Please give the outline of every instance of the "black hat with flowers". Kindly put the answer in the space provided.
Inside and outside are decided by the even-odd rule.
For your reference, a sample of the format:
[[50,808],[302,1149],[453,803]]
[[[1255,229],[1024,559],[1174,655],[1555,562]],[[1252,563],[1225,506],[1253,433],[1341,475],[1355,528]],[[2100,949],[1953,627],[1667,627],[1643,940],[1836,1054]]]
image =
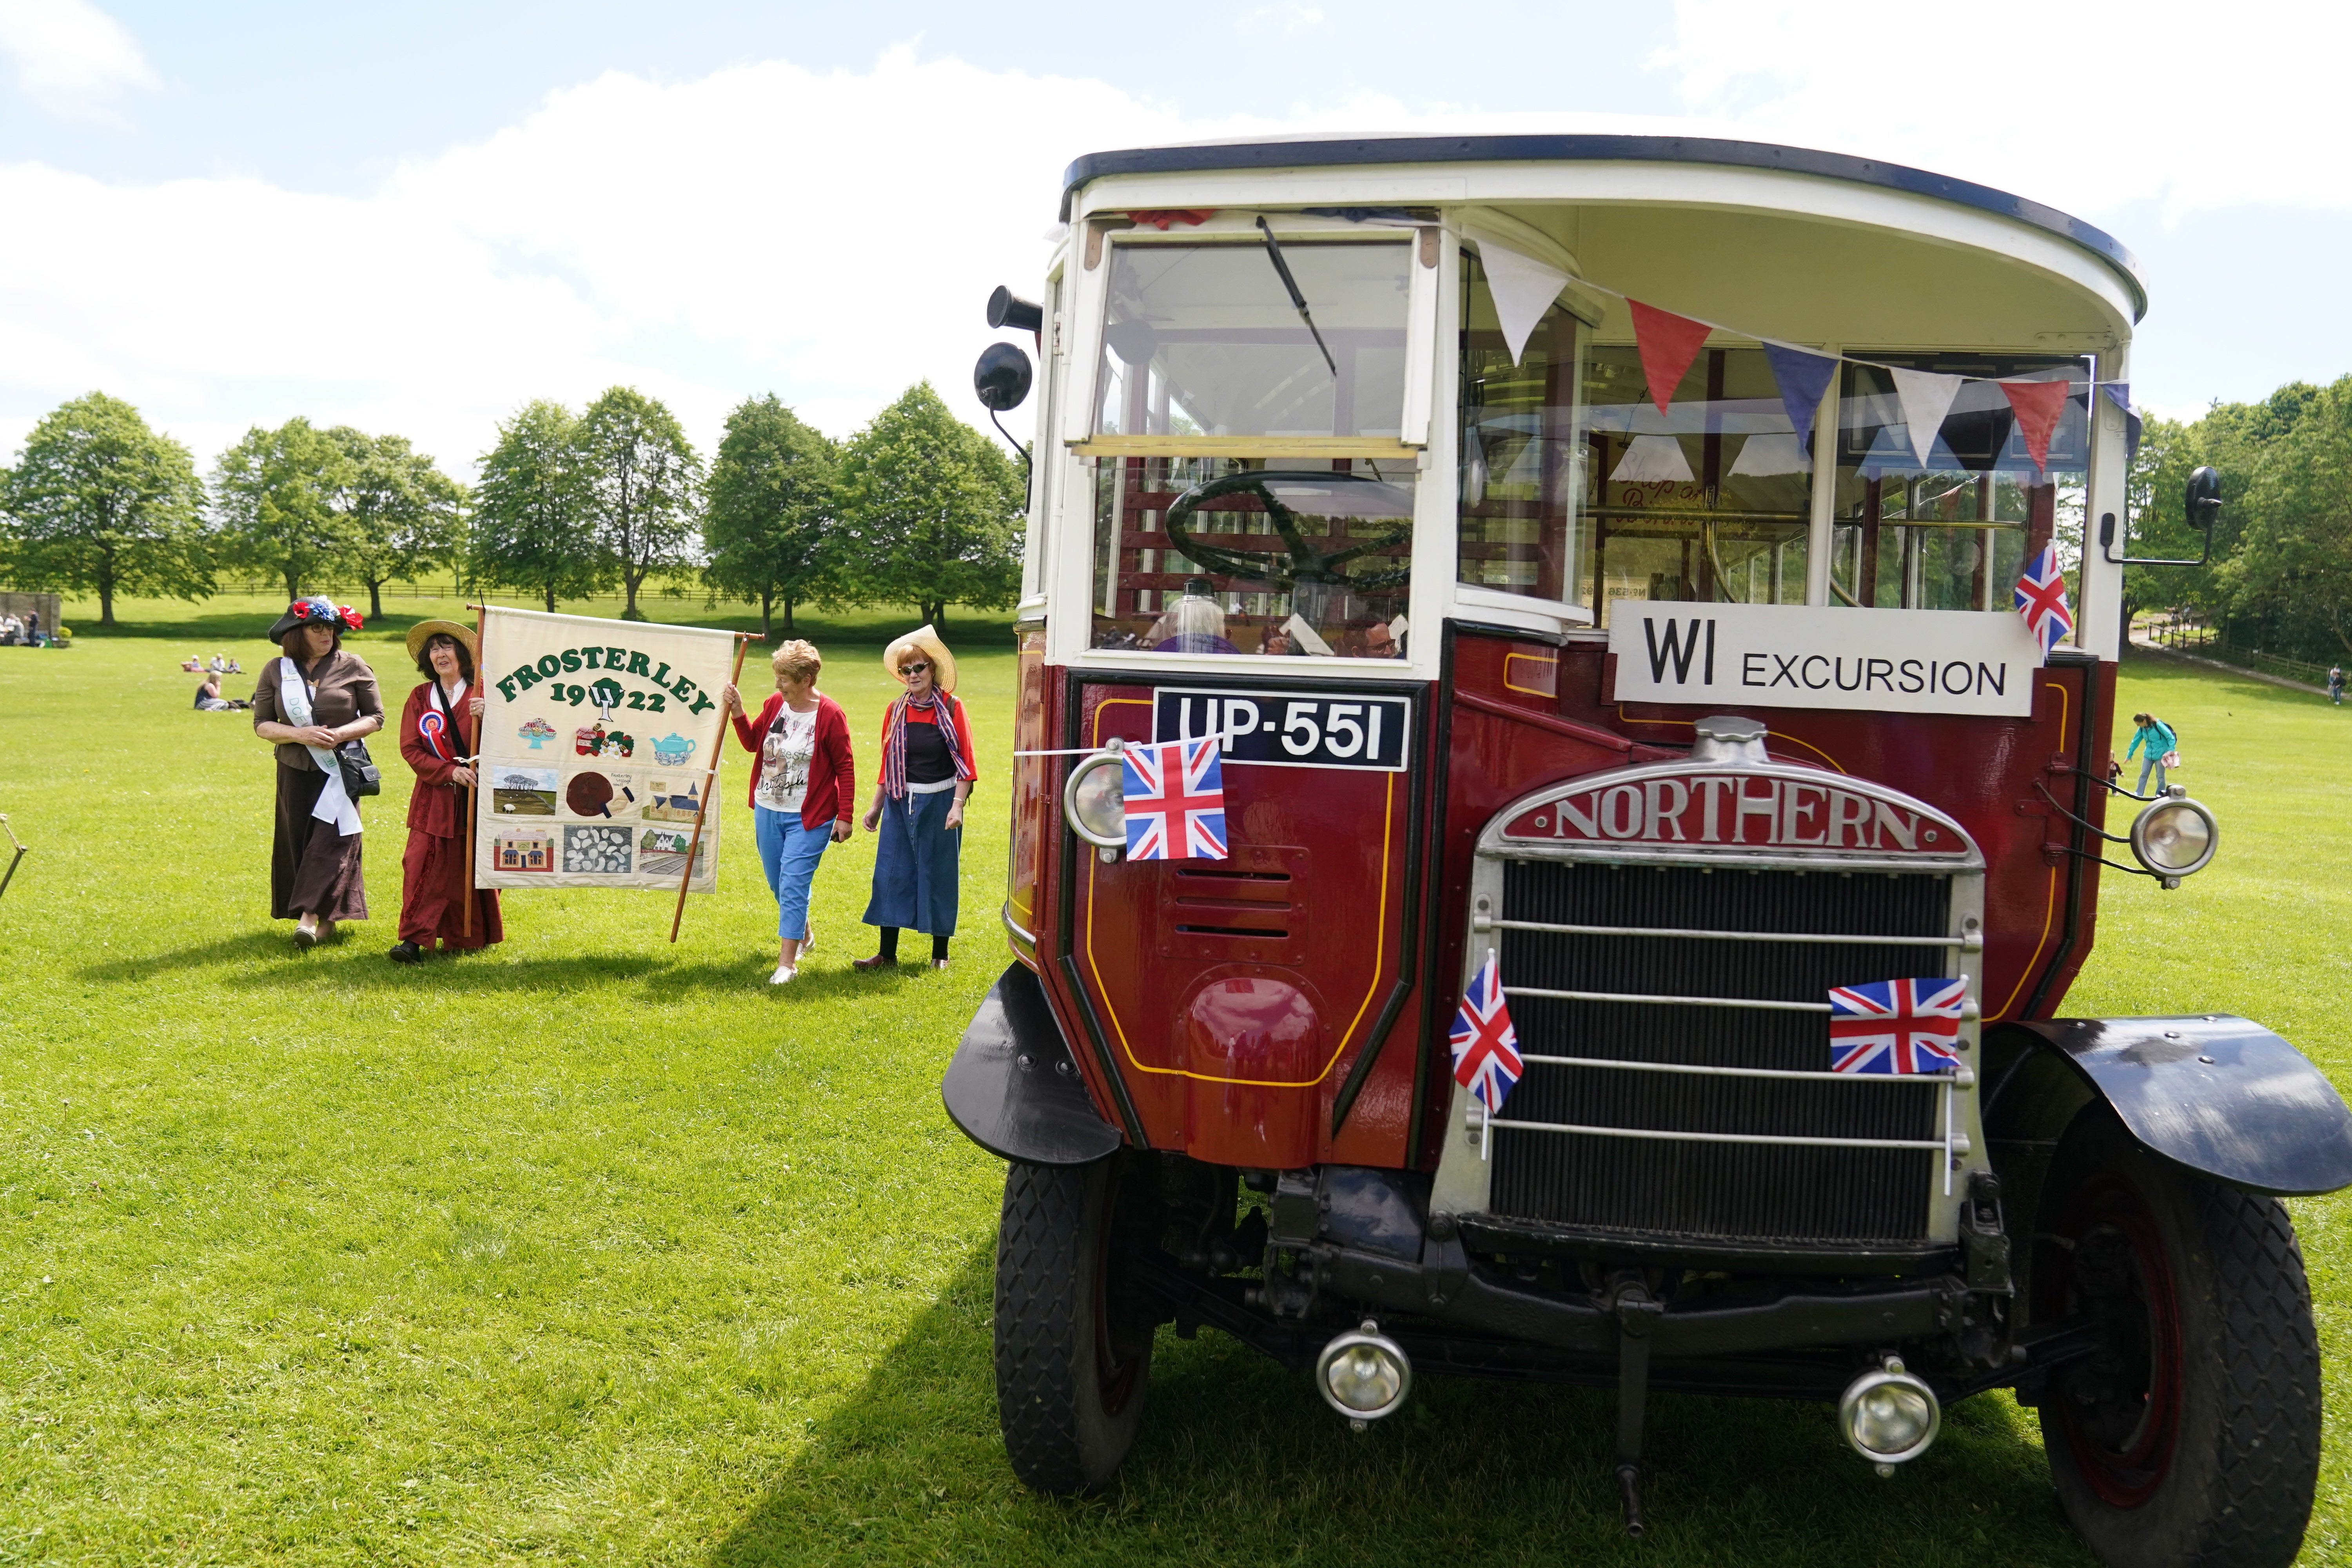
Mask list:
[[308,625],[323,625],[338,630],[359,631],[362,626],[362,617],[349,605],[336,605],[322,596],[316,595],[294,601],[266,634],[269,641],[278,642],[297,626]]

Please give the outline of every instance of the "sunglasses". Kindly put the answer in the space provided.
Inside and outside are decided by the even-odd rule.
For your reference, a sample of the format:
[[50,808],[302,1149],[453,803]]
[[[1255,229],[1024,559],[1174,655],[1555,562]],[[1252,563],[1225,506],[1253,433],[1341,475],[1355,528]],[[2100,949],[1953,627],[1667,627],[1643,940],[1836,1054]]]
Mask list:
[[914,674],[928,672],[932,667],[926,661],[910,661],[899,666],[899,672],[902,677]]

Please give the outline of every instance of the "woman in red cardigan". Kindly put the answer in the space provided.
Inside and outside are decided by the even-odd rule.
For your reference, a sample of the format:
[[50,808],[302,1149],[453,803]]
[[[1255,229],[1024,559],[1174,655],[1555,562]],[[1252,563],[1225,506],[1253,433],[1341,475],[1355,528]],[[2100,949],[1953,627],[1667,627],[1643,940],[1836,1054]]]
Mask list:
[[800,954],[814,942],[808,917],[810,887],[825,847],[851,837],[855,792],[855,765],[845,716],[839,706],[814,688],[823,659],[812,644],[797,639],[782,644],[772,658],[777,692],[767,700],[756,719],[747,720],[739,692],[731,684],[721,689],[721,699],[741,744],[753,754],[750,792],[759,852],[779,907],[779,960],[770,984],[782,985],[794,977]]
[[470,932],[465,916],[465,889],[470,879],[464,862],[465,826],[472,806],[476,771],[459,760],[474,756],[483,699],[473,692],[475,633],[456,623],[429,619],[410,629],[405,644],[425,680],[410,692],[401,720],[399,749],[417,777],[408,809],[409,837],[404,858],[404,885],[398,943],[387,954],[394,963],[417,963],[438,942],[444,951],[479,948],[503,940],[499,895],[495,889],[477,889]]

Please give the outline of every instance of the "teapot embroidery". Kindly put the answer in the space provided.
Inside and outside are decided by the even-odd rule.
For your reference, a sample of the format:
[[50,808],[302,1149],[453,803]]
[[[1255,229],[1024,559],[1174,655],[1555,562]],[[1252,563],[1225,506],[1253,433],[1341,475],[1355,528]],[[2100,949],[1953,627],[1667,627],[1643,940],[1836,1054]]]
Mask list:
[[697,748],[698,742],[673,732],[670,736],[655,738],[650,741],[657,761],[667,765],[682,765],[687,763]]

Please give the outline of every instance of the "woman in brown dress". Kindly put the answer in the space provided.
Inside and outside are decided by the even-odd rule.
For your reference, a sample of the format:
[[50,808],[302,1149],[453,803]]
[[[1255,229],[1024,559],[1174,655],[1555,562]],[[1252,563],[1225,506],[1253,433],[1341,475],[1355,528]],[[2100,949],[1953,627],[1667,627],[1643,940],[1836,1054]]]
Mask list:
[[339,647],[344,629],[359,630],[362,620],[353,610],[314,596],[294,603],[269,630],[283,652],[261,669],[252,708],[256,734],[277,744],[277,810],[272,870],[272,919],[297,919],[296,943],[306,948],[331,937],[336,922],[366,918],[359,813],[331,770],[333,747],[377,732],[384,721],[375,675],[364,661]]
[[408,696],[401,721],[399,749],[417,778],[410,801],[398,943],[387,954],[394,963],[417,963],[438,943],[443,952],[477,949],[503,940],[498,891],[476,889],[470,923],[466,913],[466,825],[473,808],[476,770],[467,760],[475,756],[484,699],[473,690],[475,632],[446,620],[426,620],[409,629],[405,644],[425,680]]

